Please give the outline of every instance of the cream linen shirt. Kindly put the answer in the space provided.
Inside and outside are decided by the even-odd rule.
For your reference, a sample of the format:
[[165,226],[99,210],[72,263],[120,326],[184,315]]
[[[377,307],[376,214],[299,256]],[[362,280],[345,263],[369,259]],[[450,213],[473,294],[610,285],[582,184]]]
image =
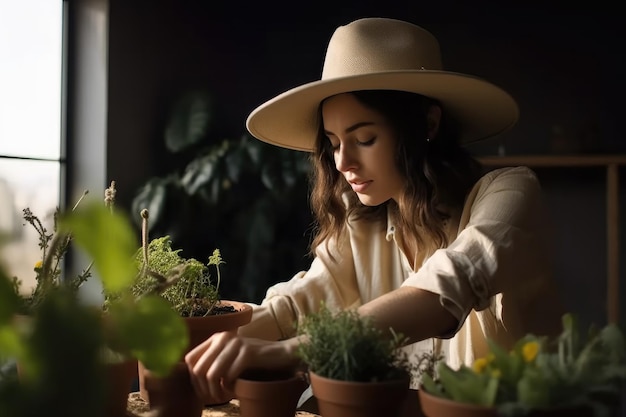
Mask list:
[[[350,220],[342,241],[320,246],[309,270],[299,272],[288,281],[272,285],[260,305],[255,305],[252,322],[242,330],[242,334],[281,334],[284,339],[295,335],[295,324],[298,319],[319,309],[322,299],[332,309],[355,308],[402,286],[412,286],[438,294],[442,305],[458,319],[458,327],[449,334],[412,344],[404,348],[415,357],[426,351],[442,353],[449,365],[456,368],[486,354],[488,338],[509,348],[513,342],[527,333],[554,334],[560,327],[560,309],[551,280],[551,270],[545,258],[543,212],[540,186],[534,172],[525,167],[496,169],[484,175],[475,185],[467,197],[462,212],[453,214],[446,225],[450,243],[448,247],[420,254],[413,268],[396,241],[395,228],[389,217],[386,224]],[[333,251],[338,262],[331,260],[329,251]],[[341,243],[342,251],[337,252],[337,243]]]

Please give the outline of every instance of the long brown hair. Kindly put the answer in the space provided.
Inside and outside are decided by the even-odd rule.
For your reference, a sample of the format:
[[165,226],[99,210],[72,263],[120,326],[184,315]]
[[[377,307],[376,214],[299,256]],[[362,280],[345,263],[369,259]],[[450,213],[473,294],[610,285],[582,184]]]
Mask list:
[[320,103],[319,117],[320,123],[314,151],[311,156],[313,162],[311,204],[316,220],[315,234],[310,247],[312,255],[317,246],[332,238],[338,238],[344,229],[348,218],[385,222],[388,209],[404,235],[419,247],[424,247],[426,241],[432,241],[436,247],[445,247],[448,243],[443,223],[449,216],[449,212],[439,210],[443,207],[453,208],[462,206],[465,197],[482,172],[480,164],[458,143],[458,136],[456,127],[443,110],[437,135],[427,140],[428,125],[427,114],[430,106],[439,104],[434,100],[414,93],[388,90],[370,90],[351,92],[363,105],[381,114],[392,127],[397,137],[396,161],[398,168],[406,180],[406,187],[399,201],[389,200],[381,205],[373,207],[363,205],[349,186],[335,166],[332,146],[324,133]]

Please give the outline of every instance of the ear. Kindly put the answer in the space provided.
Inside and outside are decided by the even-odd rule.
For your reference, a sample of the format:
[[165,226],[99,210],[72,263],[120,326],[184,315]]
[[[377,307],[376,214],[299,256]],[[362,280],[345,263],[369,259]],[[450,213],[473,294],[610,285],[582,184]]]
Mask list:
[[437,135],[440,123],[441,115],[441,110],[440,106],[436,105],[431,105],[428,110],[427,117],[427,124],[428,128],[427,137],[432,141]]

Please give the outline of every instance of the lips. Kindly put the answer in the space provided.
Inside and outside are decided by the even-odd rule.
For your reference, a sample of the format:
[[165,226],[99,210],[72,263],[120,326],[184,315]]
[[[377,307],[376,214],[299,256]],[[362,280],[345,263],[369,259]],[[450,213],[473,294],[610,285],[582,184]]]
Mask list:
[[359,180],[355,181],[349,181],[350,184],[354,192],[361,193],[363,193],[369,186],[372,182],[373,181],[362,181]]

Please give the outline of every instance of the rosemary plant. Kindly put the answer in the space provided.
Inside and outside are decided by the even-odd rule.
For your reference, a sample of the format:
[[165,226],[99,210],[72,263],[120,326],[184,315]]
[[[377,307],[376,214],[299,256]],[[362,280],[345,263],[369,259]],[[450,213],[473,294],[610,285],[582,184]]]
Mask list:
[[363,382],[378,382],[411,377],[413,366],[401,348],[407,339],[391,329],[391,337],[386,335],[374,325],[370,318],[361,316],[354,310],[344,310],[333,313],[323,304],[318,312],[304,318],[298,329],[299,334],[308,336],[308,342],[299,345],[297,353],[310,370],[323,377],[340,380]]

